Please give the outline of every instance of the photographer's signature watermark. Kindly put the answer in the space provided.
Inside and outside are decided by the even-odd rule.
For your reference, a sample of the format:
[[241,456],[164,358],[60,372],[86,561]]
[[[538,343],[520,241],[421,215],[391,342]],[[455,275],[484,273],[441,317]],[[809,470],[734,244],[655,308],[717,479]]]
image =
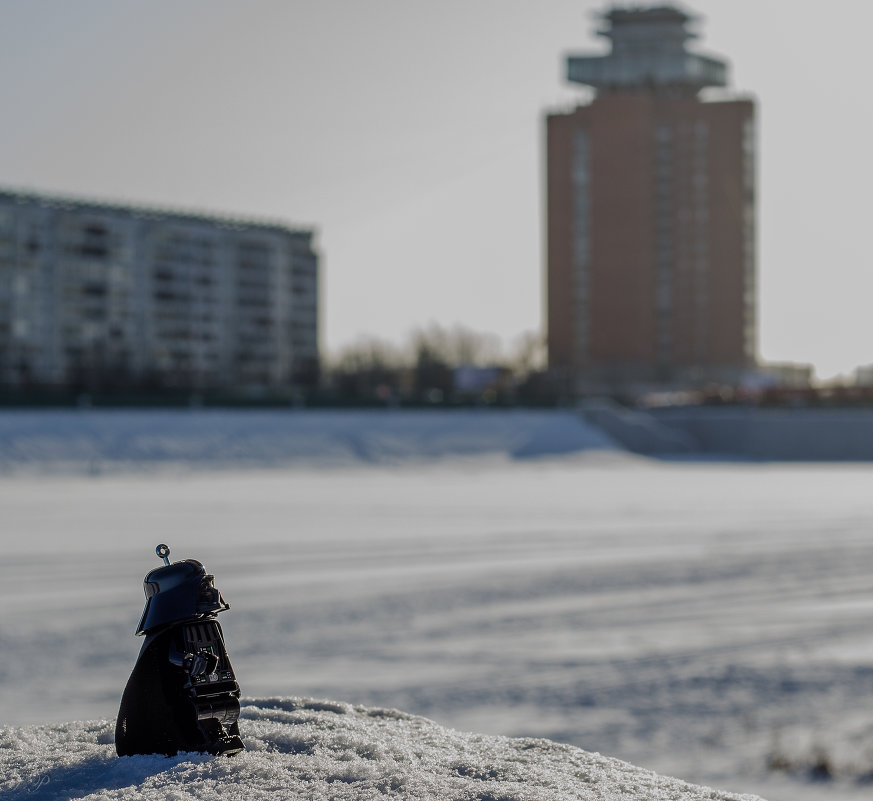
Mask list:
[[50,783],[51,780],[49,774],[35,774],[27,783],[28,787],[33,790],[37,790]]
[[19,789],[32,792],[36,792],[50,783],[51,779],[49,774],[37,773],[25,778],[19,780],[18,783],[13,785],[13,789]]

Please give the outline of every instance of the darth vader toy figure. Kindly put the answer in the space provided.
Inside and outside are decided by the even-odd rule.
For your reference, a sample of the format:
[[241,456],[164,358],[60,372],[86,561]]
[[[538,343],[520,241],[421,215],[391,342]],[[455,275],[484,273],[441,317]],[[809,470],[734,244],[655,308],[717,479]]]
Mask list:
[[115,738],[117,755],[156,754],[174,755],[182,750],[230,755],[244,750],[238,727],[240,691],[225,648],[222,630],[215,616],[229,607],[213,584],[213,578],[199,561],[189,559],[169,564],[169,547],[162,544],[155,550],[165,565],[149,572],[144,579],[146,603],[136,634],[146,636],[136,663],[123,694],[116,726]]

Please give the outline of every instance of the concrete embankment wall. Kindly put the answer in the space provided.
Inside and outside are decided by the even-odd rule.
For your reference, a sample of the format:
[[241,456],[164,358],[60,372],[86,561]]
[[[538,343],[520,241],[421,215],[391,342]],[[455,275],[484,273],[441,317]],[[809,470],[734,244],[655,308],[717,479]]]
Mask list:
[[760,460],[809,461],[873,461],[873,409],[774,409],[747,407],[677,407],[651,410],[645,412],[658,427],[683,436],[694,443],[697,451],[702,454],[721,455]]
[[64,469],[96,471],[143,465],[238,466],[401,464],[452,458],[488,457],[512,460],[561,456],[584,452],[622,449],[643,455],[727,458],[776,461],[873,461],[873,409],[764,409],[749,407],[674,407],[649,410],[629,409],[608,401],[588,401],[578,410],[463,410],[273,411],[169,410],[7,411],[0,414],[0,473],[22,469]]
[[873,461],[873,409],[820,409],[811,408],[781,409],[735,406],[666,407],[651,409],[630,409],[606,400],[586,401],[580,408],[581,416],[629,451],[650,456],[706,456],[771,461]]

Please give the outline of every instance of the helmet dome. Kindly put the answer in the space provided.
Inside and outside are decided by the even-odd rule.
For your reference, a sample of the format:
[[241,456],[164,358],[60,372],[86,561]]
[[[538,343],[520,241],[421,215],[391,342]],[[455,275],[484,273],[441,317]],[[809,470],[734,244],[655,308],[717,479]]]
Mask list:
[[206,573],[204,566],[198,560],[188,559],[154,569],[144,577],[144,590],[146,602],[136,634],[141,635],[163,625],[213,615],[230,608],[213,584],[214,576]]

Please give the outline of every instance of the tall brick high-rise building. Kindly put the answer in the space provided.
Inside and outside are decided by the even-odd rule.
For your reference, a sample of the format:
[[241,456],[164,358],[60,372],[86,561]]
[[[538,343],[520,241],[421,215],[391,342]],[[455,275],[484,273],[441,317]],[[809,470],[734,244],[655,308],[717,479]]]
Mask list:
[[569,112],[547,115],[547,308],[549,366],[576,391],[618,389],[640,384],[733,382],[756,361],[755,146],[755,108],[751,99],[701,100],[701,89],[727,86],[727,63],[688,51],[690,15],[672,6],[644,7],[614,8],[602,16],[612,51],[604,56],[568,57],[568,80],[595,88],[594,100]]

